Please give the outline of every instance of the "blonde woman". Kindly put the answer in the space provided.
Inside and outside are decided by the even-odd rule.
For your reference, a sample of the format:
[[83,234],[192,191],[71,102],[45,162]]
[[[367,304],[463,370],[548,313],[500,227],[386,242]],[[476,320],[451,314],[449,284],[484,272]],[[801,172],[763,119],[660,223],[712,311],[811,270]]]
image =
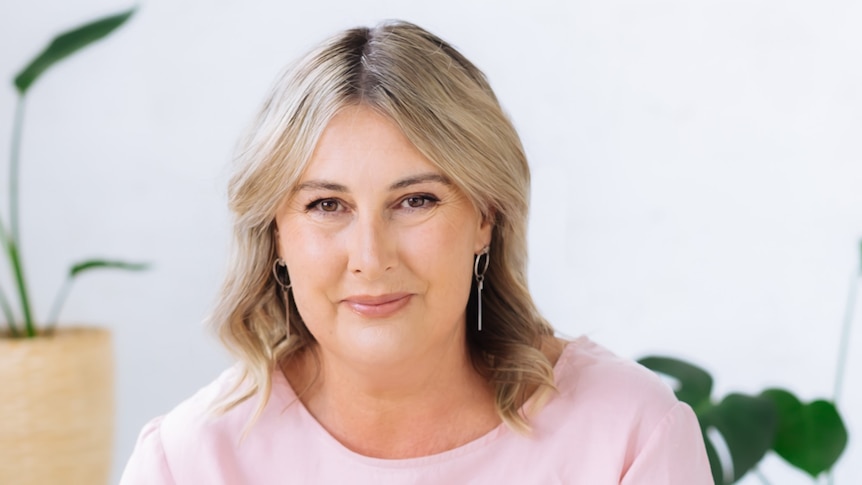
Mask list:
[[517,133],[501,109],[482,72],[450,45],[411,23],[389,22],[341,32],[302,59],[279,80],[238,152],[236,171],[229,186],[229,203],[235,217],[235,253],[212,323],[239,362],[210,385],[143,429],[121,484],[273,484],[277,483],[426,484],[712,484],[699,426],[692,411],[649,371],[617,357],[585,338],[562,341],[538,312],[526,287],[526,228],[530,173]]

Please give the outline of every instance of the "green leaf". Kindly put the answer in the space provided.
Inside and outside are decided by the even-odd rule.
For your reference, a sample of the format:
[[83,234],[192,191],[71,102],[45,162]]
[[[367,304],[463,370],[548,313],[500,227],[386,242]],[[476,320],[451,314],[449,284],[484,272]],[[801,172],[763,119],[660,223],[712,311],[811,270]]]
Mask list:
[[710,467],[712,473],[714,484],[718,485],[725,483],[723,475],[724,473],[719,457],[713,445],[704,433],[704,442]]
[[103,260],[87,260],[76,264],[71,267],[69,273],[69,277],[73,278],[80,274],[80,273],[94,269],[106,268],[111,269],[117,269],[133,271],[139,271],[148,269],[149,265],[145,263],[131,263],[119,261]]
[[56,63],[92,43],[104,38],[128,20],[135,11],[135,7],[127,11],[100,19],[56,36],[46,49],[29,63],[14,79],[14,83],[19,93],[23,95],[38,78],[44,72]]
[[764,397],[739,394],[734,393],[727,396],[717,405],[705,411],[699,418],[703,430],[713,425],[724,439],[732,459],[734,475],[733,481],[738,480],[755,466],[772,447],[778,423],[777,411],[771,400]]
[[790,392],[780,389],[769,389],[760,394],[773,402],[778,412],[779,423],[773,449],[790,464],[816,477],[821,473],[830,469],[839,459],[845,448],[848,436],[846,428],[833,403],[822,400],[816,400],[808,404],[804,404]]
[[698,408],[709,402],[713,381],[711,375],[701,368],[687,362],[674,358],[659,356],[651,356],[640,359],[638,362],[657,373],[669,376],[677,380],[680,384],[680,388],[675,391],[678,399],[688,404],[697,411]]

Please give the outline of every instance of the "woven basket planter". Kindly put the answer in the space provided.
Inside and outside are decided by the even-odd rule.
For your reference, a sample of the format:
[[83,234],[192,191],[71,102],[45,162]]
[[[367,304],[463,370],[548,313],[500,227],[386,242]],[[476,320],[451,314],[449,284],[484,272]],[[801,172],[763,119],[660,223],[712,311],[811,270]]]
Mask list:
[[0,485],[37,485],[53,484],[76,485],[100,485],[108,483],[111,465],[114,418],[114,364],[111,337],[107,330],[92,328],[60,328],[52,336],[33,339],[16,339],[0,338]]

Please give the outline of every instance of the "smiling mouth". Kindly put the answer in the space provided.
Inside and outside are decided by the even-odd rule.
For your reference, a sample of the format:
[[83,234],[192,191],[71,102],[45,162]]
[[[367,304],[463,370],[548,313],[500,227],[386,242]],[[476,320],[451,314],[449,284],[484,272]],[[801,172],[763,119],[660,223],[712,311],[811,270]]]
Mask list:
[[396,313],[407,305],[410,301],[412,294],[406,293],[395,293],[392,294],[376,296],[362,295],[351,296],[344,299],[342,303],[346,304],[350,310],[359,315],[368,318],[382,318],[390,316]]

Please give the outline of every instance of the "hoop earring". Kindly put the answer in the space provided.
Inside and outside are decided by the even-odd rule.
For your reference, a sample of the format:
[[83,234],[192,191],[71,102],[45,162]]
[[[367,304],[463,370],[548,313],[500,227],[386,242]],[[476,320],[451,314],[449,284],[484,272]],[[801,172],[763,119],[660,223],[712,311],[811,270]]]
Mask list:
[[289,297],[288,293],[292,286],[289,277],[286,264],[281,258],[276,258],[272,268],[272,272],[277,285],[281,287],[285,310],[285,318],[286,336],[290,338],[290,320]]
[[[474,262],[474,274],[477,284],[478,319],[478,331],[482,331],[482,294],[484,283],[484,279],[490,263],[489,250],[489,246],[485,246],[480,253],[476,255]],[[481,267],[481,272],[480,269],[480,262],[484,255],[484,263]]]

